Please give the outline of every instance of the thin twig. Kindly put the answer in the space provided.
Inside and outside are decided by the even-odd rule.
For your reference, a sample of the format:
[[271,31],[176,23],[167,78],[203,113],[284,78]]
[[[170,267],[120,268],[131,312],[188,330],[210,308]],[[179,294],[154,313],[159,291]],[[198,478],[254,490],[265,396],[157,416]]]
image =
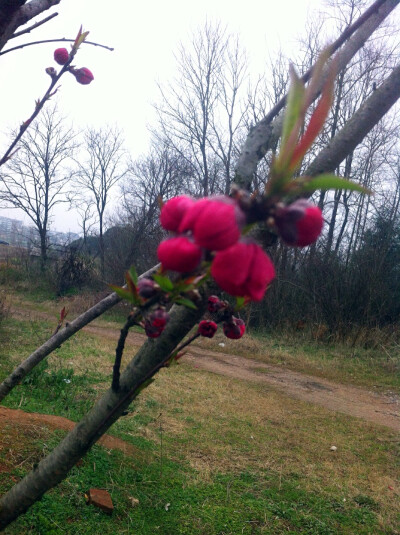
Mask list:
[[[180,345],[179,347],[173,352],[177,354],[181,351],[191,343],[197,338],[201,335],[200,334],[199,332],[196,332],[196,334],[192,335],[188,340]],[[167,360],[168,362],[168,359]]]
[[37,117],[47,100],[48,100],[57,92],[58,88],[55,87],[58,82],[63,74],[68,71],[71,63],[74,58],[76,51],[70,53],[70,57],[68,61],[62,68],[58,74],[51,76],[51,83],[45,94],[41,100],[36,102],[35,110],[29,118],[29,119],[23,122],[16,137],[0,160],[0,166],[7,162],[7,161],[11,156],[13,150],[22,137],[25,132],[34,119]]
[[41,21],[38,22],[29,27],[24,30],[22,30],[19,32],[14,33],[10,38],[11,39],[18,37],[24,34],[29,33],[34,29],[44,24],[53,18],[57,16],[58,16],[58,12],[55,12]]
[[130,316],[121,330],[120,335],[116,349],[116,355],[113,367],[112,390],[116,392],[119,390],[120,368],[125,345],[126,339],[129,333],[130,328],[135,325],[137,317],[141,314],[141,310],[137,310],[134,314]]
[[[15,47],[13,47],[4,51],[0,52],[0,56],[16,50],[21,49],[28,46],[58,42],[73,42],[76,40],[72,39],[62,38],[57,39],[43,40],[26,43],[20,45]],[[114,48],[98,43],[89,41],[85,41],[81,44],[86,44],[98,47],[104,48],[110,51],[114,51]]]
[[[136,392],[140,392],[141,388],[161,369],[166,366],[172,355],[179,353],[182,349],[189,345],[195,339],[200,336],[199,331],[195,334],[173,351],[164,359],[145,375],[139,383],[134,388],[130,389],[127,393],[113,408],[110,412],[108,416],[98,425],[97,430],[101,429],[104,424],[108,419],[113,417],[113,416],[126,401],[128,399]],[[119,376],[118,378],[118,384],[119,382]],[[114,386],[112,389],[114,390]],[[118,388],[119,390],[119,383]],[[114,376],[113,379],[114,382]]]
[[[352,25],[348,26],[336,41],[330,45],[330,55],[332,56],[340,47],[343,43],[347,41],[358,28],[374,13],[375,13],[386,0],[377,0],[374,4],[369,7]],[[277,115],[286,104],[287,98],[286,94],[270,111],[262,120],[266,123],[270,123]],[[315,67],[315,63],[309,69],[301,78],[304,83],[308,82],[312,74]]]
[[113,367],[112,389],[115,393],[119,391],[120,368],[123,354],[125,346],[126,339],[129,333],[130,328],[136,324],[138,316],[142,315],[144,311],[151,307],[156,303],[159,302],[163,295],[159,294],[149,299],[129,316],[125,324],[121,330],[120,335],[116,349],[116,355]]

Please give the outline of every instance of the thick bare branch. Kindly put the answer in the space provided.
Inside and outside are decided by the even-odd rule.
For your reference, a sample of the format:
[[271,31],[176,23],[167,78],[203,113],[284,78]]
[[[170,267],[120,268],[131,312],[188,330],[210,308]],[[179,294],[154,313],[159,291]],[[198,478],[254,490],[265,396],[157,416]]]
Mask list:
[[8,40],[11,39],[16,30],[21,26],[25,24],[30,20],[43,12],[60,3],[60,0],[32,0],[26,4],[24,0],[20,0],[13,2],[7,2],[3,1],[0,5],[0,50],[4,47]]
[[392,73],[371,95],[332,140],[318,155],[303,174],[313,176],[323,172],[333,171],[354,149],[387,112],[400,97],[400,65],[394,69]]
[[[270,113],[252,128],[244,144],[236,167],[235,182],[245,189],[250,189],[254,174],[256,171],[258,163],[273,146],[280,135],[281,125],[280,117],[274,121],[273,120],[277,113]],[[346,43],[336,56],[338,72],[345,68],[345,67],[381,23],[398,4],[400,0],[387,0],[384,2],[376,2],[375,7],[379,6],[378,10],[373,12],[357,31]],[[316,91],[315,98],[319,95]]]

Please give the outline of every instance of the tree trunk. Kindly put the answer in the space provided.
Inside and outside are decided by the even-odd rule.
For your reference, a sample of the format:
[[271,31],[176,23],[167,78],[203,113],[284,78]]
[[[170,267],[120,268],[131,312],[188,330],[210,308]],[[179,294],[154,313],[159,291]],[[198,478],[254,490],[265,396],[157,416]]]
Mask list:
[[41,267],[42,271],[45,270],[47,263],[47,233],[45,230],[41,230],[40,235],[40,243],[41,263]]
[[103,226],[103,214],[99,212],[99,238],[100,260],[100,270],[102,279],[104,279],[105,273],[105,254],[104,247]]
[[334,201],[331,218],[328,231],[326,246],[326,252],[327,256],[330,254],[332,247],[334,232],[339,205],[340,199],[342,194],[342,190],[336,190],[334,196]]

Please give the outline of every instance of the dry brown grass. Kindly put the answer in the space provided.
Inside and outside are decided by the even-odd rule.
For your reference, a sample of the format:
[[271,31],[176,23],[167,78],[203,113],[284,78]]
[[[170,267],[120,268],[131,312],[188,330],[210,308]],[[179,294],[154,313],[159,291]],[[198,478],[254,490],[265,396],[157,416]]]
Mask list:
[[[397,507],[397,495],[387,487],[398,488],[399,468],[396,464],[396,436],[384,428],[379,428],[359,420],[334,413],[317,406],[287,398],[282,394],[267,388],[249,384],[193,369],[183,363],[179,368],[162,371],[155,382],[145,392],[137,407],[138,411],[146,410],[146,400],[151,399],[158,403],[154,413],[161,413],[161,420],[164,437],[164,454],[171,458],[186,459],[198,472],[202,480],[207,480],[216,472],[237,471],[269,471],[278,472],[282,478],[298,475],[303,489],[315,491],[330,490],[348,495],[367,494],[380,503],[384,494],[385,508]],[[143,436],[160,441],[160,420],[157,418],[143,430]],[[329,451],[332,444],[338,448],[336,452]]]
[[[282,480],[296,476],[302,488],[312,492],[331,492],[342,494],[344,499],[360,494],[368,495],[381,505],[382,518],[387,518],[399,512],[400,472],[398,464],[399,445],[394,434],[361,421],[330,412],[320,407],[286,398],[283,394],[257,386],[194,370],[183,365],[175,376],[172,370],[163,373],[159,380],[150,387],[148,394],[158,401],[162,408],[162,425],[168,439],[164,454],[177,459],[185,458],[197,471],[201,480],[208,480],[217,472],[236,472],[247,471],[279,473]],[[159,434],[156,425],[153,429],[153,440]],[[338,448],[336,452],[329,451],[332,444]]]

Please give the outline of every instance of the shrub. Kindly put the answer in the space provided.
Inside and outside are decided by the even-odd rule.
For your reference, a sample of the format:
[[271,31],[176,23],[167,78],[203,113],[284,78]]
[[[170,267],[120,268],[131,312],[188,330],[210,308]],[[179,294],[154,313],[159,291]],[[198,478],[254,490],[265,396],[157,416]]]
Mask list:
[[75,289],[81,289],[82,287],[90,282],[94,275],[94,260],[90,258],[90,257],[79,252],[74,248],[69,248],[65,254],[57,262],[55,267],[56,273],[56,288],[58,295],[63,295]]

